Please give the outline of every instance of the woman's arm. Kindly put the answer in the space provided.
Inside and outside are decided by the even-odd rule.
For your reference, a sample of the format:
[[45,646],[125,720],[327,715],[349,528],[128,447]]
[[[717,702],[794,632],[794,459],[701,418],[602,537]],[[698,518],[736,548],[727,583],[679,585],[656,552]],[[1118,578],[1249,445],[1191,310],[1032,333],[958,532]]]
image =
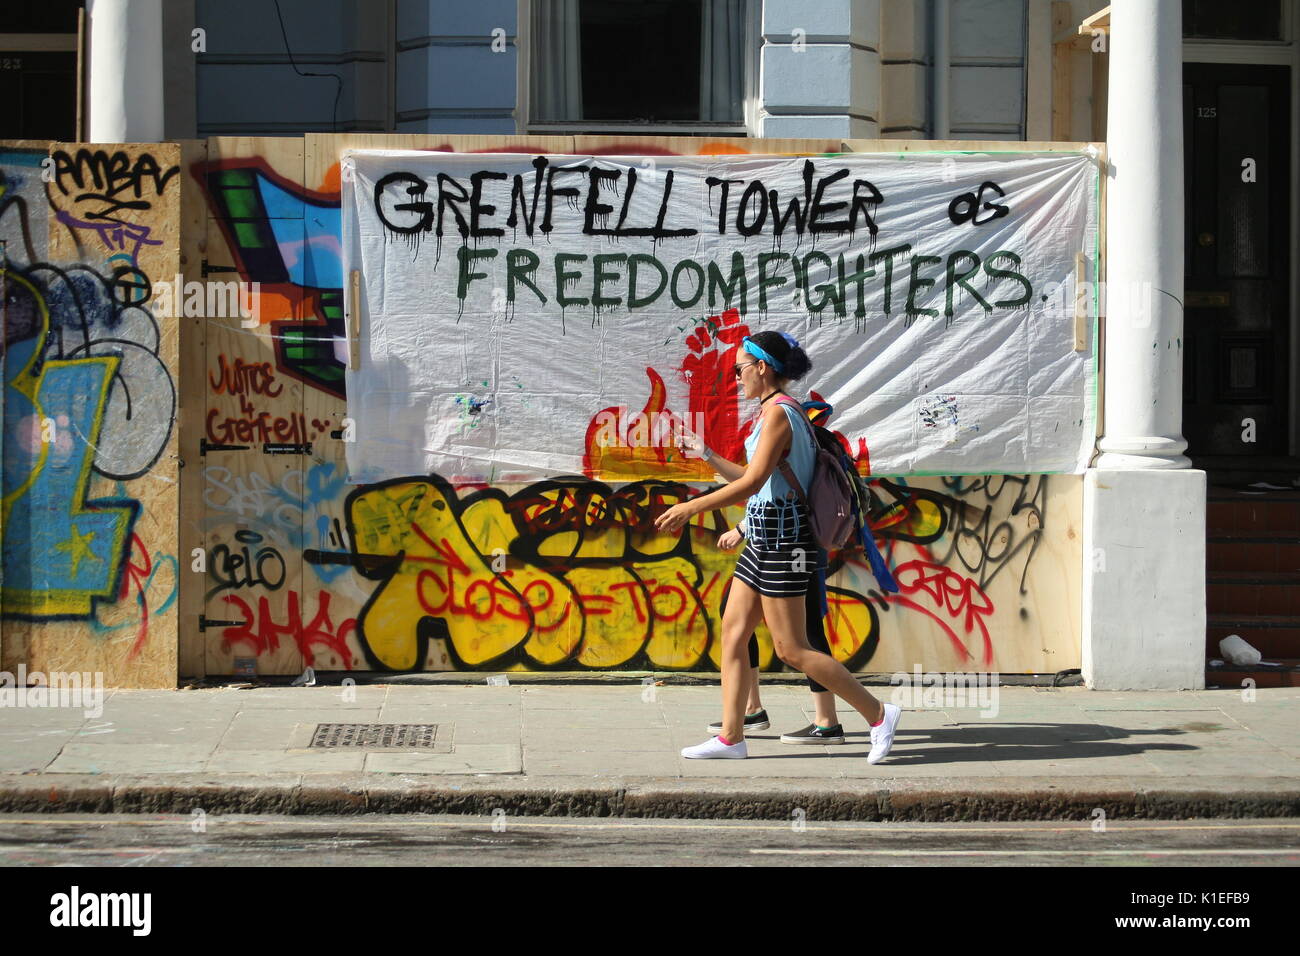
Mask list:
[[675,532],[693,516],[744,501],[759,490],[779,465],[781,452],[787,445],[792,433],[786,413],[775,403],[763,413],[762,429],[753,459],[733,481],[712,492],[686,501],[672,507],[656,520],[656,528],[661,531]]
[[706,462],[711,466],[729,482],[733,482],[745,473],[745,466],[730,461],[715,453]]
[[[691,457],[699,457],[712,467],[728,481],[733,481],[744,473],[744,466],[726,459],[709,449],[700,437],[692,433],[682,430],[677,437],[678,448],[684,453]],[[705,451],[709,451],[709,457],[703,458]]]

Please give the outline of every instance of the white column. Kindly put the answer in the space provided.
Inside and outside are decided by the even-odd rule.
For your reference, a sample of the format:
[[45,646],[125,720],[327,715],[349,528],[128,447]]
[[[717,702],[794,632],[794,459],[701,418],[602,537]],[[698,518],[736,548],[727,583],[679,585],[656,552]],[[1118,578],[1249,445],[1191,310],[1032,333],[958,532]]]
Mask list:
[[88,141],[97,143],[160,142],[164,136],[161,0],[87,0],[88,44],[87,68]]
[[1107,142],[1109,162],[1106,244],[1107,261],[1104,432],[1097,468],[1188,468],[1181,422],[1182,404],[1184,237],[1181,8],[1178,0],[1126,0],[1111,5]]
[[1108,137],[1107,256],[1104,436],[1096,466],[1085,474],[1082,674],[1089,688],[1104,690],[1171,690],[1203,688],[1206,661],[1205,534],[1206,474],[1190,468],[1181,431],[1183,258],[1182,47],[1180,0],[1122,0],[1111,5]]

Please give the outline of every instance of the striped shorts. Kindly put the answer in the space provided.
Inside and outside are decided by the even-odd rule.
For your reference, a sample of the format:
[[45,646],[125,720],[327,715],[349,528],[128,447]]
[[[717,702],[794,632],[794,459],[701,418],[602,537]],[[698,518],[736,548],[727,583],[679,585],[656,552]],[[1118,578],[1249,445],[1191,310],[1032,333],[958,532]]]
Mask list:
[[734,576],[761,594],[773,597],[804,597],[817,570],[819,557],[806,510],[799,501],[751,505],[746,512],[746,545],[736,564]]

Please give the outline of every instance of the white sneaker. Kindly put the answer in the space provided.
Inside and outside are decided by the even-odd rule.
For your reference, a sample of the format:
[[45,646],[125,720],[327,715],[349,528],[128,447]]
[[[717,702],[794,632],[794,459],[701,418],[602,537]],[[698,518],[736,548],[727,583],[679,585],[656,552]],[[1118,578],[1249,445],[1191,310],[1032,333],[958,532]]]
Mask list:
[[744,739],[730,746],[724,743],[716,736],[701,744],[681,749],[681,755],[686,758],[714,759],[719,758],[743,759],[747,757],[747,747]]
[[884,703],[884,718],[880,724],[870,728],[872,747],[867,759],[869,764],[875,764],[879,762],[888,754],[891,749],[895,732],[901,713],[901,708],[894,704]]

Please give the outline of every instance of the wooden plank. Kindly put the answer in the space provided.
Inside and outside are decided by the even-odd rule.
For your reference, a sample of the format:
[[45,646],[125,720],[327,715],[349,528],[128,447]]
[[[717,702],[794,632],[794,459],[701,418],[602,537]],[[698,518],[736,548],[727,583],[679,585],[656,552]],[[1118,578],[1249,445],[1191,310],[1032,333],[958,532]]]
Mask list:
[[315,133],[304,136],[305,163],[302,181],[308,188],[337,197],[339,193],[339,164],[343,151],[349,149],[413,149],[460,152],[482,152],[567,153],[573,150],[573,138],[565,136],[515,135],[508,136],[341,133],[337,134]]
[[[304,156],[304,139],[292,137],[212,137],[207,140],[209,167],[213,169],[232,166],[263,171],[273,182],[302,184],[303,180]],[[288,204],[270,211],[269,218],[303,218],[302,205]],[[220,217],[220,208],[214,208],[213,198],[209,193],[208,218]]]
[[[26,199],[29,204],[25,219],[19,214],[22,210],[15,205],[3,224],[10,243],[0,243],[5,259],[5,284],[8,289],[17,284],[8,280],[8,271],[30,260],[22,227],[24,221],[31,226],[31,260],[43,261],[48,259],[45,225],[47,219],[37,205],[44,202],[42,183],[37,179],[26,186]],[[4,641],[0,643],[0,669],[14,674],[19,663],[26,663],[26,639],[32,628],[19,620],[5,625]],[[29,152],[35,156],[48,154],[51,142],[42,140],[0,140],[0,152],[17,153]],[[16,191],[21,195],[24,191],[24,186],[19,184]],[[0,303],[0,316],[4,313],[6,306]],[[0,398],[0,410],[5,401]],[[7,292],[3,301],[9,301]],[[8,157],[0,156],[0,162]]]
[[[293,619],[295,607],[301,620],[301,461],[298,455],[266,455],[265,442],[303,442],[302,383],[279,372],[273,327],[296,318],[300,298],[288,286],[261,289],[257,319],[251,328],[241,316],[209,314],[205,318],[206,359],[203,386],[204,429],[191,437],[196,447],[201,436],[211,443],[247,446],[241,450],[210,450],[202,458],[205,548],[207,559],[203,613],[210,620],[237,622],[240,626],[217,625],[204,631],[205,667],[209,674],[234,674],[236,658],[256,658],[257,674],[289,674],[302,672],[303,656],[295,639],[302,632]],[[208,219],[206,256],[209,270],[235,267],[236,257],[218,220]],[[261,248],[271,244],[268,220],[246,224],[257,231]],[[239,272],[209,272],[208,284],[229,277],[242,278]]]
[[[955,486],[938,477],[908,478],[907,487],[917,489],[923,508],[913,508],[919,522],[928,508],[941,508],[946,515],[943,534],[923,546],[879,535],[892,552],[891,563],[909,605],[895,603],[888,612],[873,615],[878,648],[859,672],[911,674],[918,665],[925,671],[1028,673],[1052,673],[1081,666],[1082,475],[965,478]],[[855,563],[829,578],[828,585],[862,595],[877,588],[870,572]],[[857,628],[847,630],[856,638],[873,624],[859,613]],[[992,647],[992,663],[985,659],[984,633]],[[877,485],[883,501],[893,497]],[[988,536],[975,529],[999,529]]]
[[[202,315],[184,315],[176,320],[180,330],[180,363],[178,385],[180,450],[179,471],[178,561],[180,569],[178,679],[201,678],[207,675],[203,636],[196,623],[203,610],[206,573],[193,570],[195,549],[204,548],[203,519],[203,462],[197,446],[197,436],[203,435],[206,388],[206,323]],[[183,140],[181,146],[182,219],[180,265],[183,284],[203,281],[202,265],[206,247],[206,203],[201,185],[190,171],[204,163],[208,156],[206,140]]]
[[1108,5],[1100,10],[1084,19],[1078,26],[1078,34],[1091,36],[1092,30],[1101,30],[1109,35],[1110,25],[1111,6]]
[[1025,121],[1024,136],[1029,139],[1040,139],[1052,136],[1051,121],[1051,66],[1054,47],[1050,41],[1052,27],[1050,6],[1039,2],[1027,4],[1026,17],[1026,43],[1024,73],[1026,90]]
[[1106,137],[1108,102],[1109,51],[1091,55],[1088,62],[1091,73],[1091,134],[1094,141],[1104,141]]
[[79,140],[87,137],[85,125],[85,77],[84,73],[86,57],[86,11],[84,7],[78,7],[78,14],[76,45],[77,60],[76,69],[76,103],[75,134]]
[[1074,348],[1076,352],[1086,350],[1088,341],[1087,322],[1090,316],[1090,307],[1091,297],[1088,287],[1088,261],[1086,255],[1081,251],[1075,253],[1075,291],[1074,326]]
[[361,289],[361,275],[360,270],[353,269],[349,277],[349,295],[348,322],[349,368],[357,371],[360,367],[360,348],[362,333]]
[[[1073,128],[1071,108],[1073,61],[1072,46],[1054,42],[1052,50],[1052,115],[1051,130],[1053,138],[1063,140],[1071,138]],[[1052,4],[1053,36],[1057,36],[1072,25],[1071,3],[1062,0],[1055,0]]]
[[[100,217],[108,184],[99,181],[93,163],[80,166],[82,184],[67,172],[48,186],[49,260],[56,268],[70,266],[98,274],[104,284],[101,297],[76,302],[80,315],[67,314],[71,300],[55,301],[56,320],[66,329],[50,358],[62,357],[68,368],[115,358],[105,375],[106,398],[95,406],[93,424],[69,440],[73,452],[84,441],[93,466],[76,500],[68,502],[69,538],[42,544],[43,557],[68,583],[46,595],[40,618],[67,602],[72,619],[29,624],[26,656],[29,670],[101,672],[108,686],[175,687],[177,663],[177,574],[178,438],[175,383],[178,368],[179,324],[170,316],[153,314],[164,282],[171,282],[180,268],[181,219],[180,146],[159,144],[51,144],[51,154],[64,171],[76,164],[82,148],[102,154],[113,168],[130,169],[138,179],[141,206],[113,213],[128,229],[102,229]],[[92,569],[117,570],[118,592],[111,598],[92,599],[88,613],[73,609],[72,592],[83,562]],[[63,281],[51,272],[51,288]],[[122,521],[99,516],[116,513]],[[89,521],[96,530],[78,528]]]

